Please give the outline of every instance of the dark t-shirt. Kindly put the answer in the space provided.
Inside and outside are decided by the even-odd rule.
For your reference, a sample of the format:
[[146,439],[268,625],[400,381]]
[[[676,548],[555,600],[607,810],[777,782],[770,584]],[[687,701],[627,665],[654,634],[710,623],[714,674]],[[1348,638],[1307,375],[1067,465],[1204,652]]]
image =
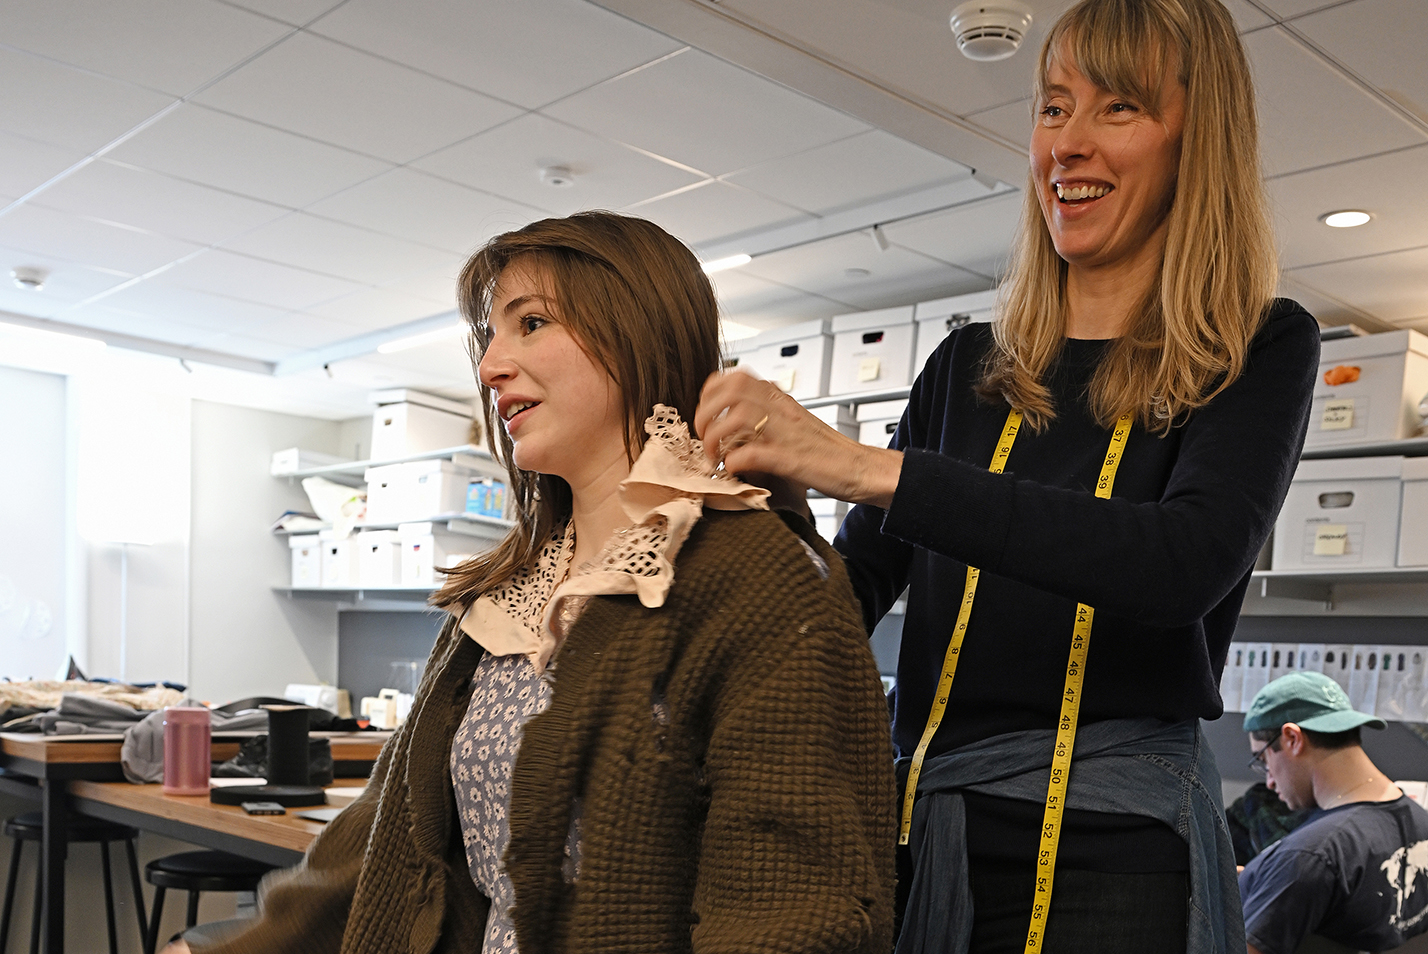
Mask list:
[[1248,942],[1266,954],[1294,954],[1307,934],[1317,934],[1359,950],[1374,952],[1392,949],[1428,929],[1428,813],[1405,796],[1391,802],[1355,803],[1313,814],[1308,821],[1250,861],[1239,877]]

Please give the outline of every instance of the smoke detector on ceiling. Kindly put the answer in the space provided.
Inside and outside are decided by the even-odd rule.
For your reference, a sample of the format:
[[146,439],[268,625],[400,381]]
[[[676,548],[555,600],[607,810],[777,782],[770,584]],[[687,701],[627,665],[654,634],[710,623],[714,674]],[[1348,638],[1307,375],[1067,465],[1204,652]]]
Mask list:
[[41,291],[49,274],[49,269],[33,266],[16,266],[11,273],[12,279],[15,285],[22,289],[36,292]]
[[975,61],[994,61],[1008,58],[1016,52],[1032,22],[1034,11],[1016,0],[971,0],[954,9],[951,15],[950,24],[960,51],[967,57]]
[[568,187],[574,184],[574,176],[571,169],[566,166],[557,165],[543,168],[540,173],[540,178],[543,183],[551,187],[560,188]]

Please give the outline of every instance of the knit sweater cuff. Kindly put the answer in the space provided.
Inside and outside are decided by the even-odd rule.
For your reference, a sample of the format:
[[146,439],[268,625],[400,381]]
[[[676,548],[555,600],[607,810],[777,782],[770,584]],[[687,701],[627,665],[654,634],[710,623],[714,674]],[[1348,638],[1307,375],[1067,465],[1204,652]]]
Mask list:
[[914,545],[995,573],[1002,559],[1014,509],[1014,491],[1009,479],[942,454],[910,447],[904,451],[899,481],[882,527],[884,533]]

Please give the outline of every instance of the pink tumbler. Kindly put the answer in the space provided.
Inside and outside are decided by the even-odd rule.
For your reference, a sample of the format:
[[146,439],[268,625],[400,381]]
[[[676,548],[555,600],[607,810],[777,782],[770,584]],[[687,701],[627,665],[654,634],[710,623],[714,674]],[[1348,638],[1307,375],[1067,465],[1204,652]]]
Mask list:
[[164,711],[163,793],[174,795],[208,795],[211,770],[210,727],[210,711],[200,707],[168,707]]

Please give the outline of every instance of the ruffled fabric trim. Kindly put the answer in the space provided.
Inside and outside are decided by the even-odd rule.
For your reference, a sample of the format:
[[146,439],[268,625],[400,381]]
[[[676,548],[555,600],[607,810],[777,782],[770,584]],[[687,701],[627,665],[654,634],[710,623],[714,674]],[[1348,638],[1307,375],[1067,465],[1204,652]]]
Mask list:
[[538,674],[542,674],[559,645],[555,635],[541,624],[543,610],[557,587],[567,574],[573,553],[574,541],[573,526],[567,525],[555,533],[538,556],[534,566],[519,571],[511,581],[475,600],[462,614],[458,625],[460,630],[494,656],[522,654],[528,657]]
[[[543,550],[537,569],[513,602],[508,592],[520,581],[477,599],[462,617],[460,628],[493,655],[524,653],[542,673],[590,597],[601,595],[635,595],[646,608],[662,607],[674,579],[676,557],[705,508],[720,510],[768,509],[768,492],[716,471],[674,408],[658,404],[644,426],[649,439],[619,490],[621,505],[631,524],[615,533],[595,560],[581,567],[560,583],[561,577],[573,547],[573,532],[567,531],[562,553],[551,560]],[[525,606],[546,605],[540,621],[511,614],[515,603]],[[546,600],[540,584],[554,575],[557,584]]]

